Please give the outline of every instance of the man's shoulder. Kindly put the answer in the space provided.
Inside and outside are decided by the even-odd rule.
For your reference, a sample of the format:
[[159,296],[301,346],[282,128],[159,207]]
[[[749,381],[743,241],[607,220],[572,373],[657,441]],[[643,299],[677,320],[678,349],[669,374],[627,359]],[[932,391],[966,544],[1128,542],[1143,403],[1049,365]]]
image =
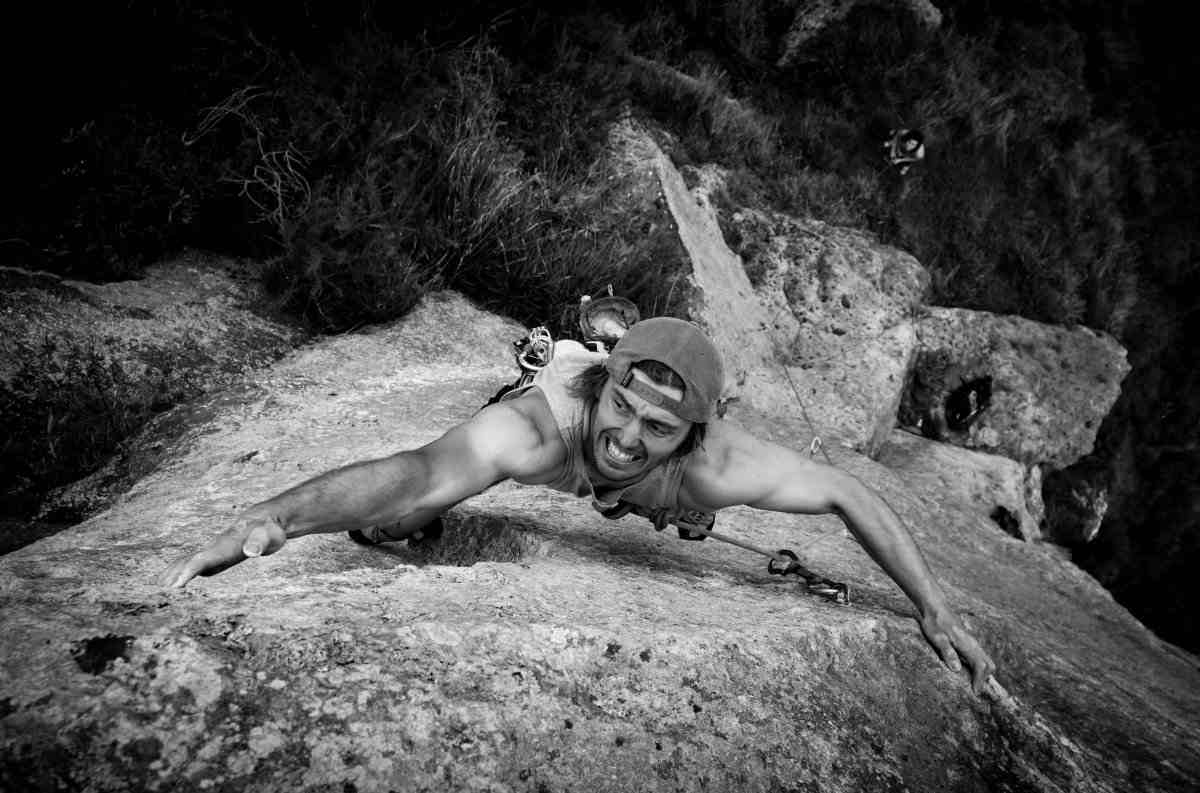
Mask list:
[[711,511],[732,505],[724,494],[726,481],[732,466],[736,465],[739,459],[744,461],[750,445],[757,439],[741,428],[718,419],[708,424],[703,442],[686,459],[680,496],[682,503],[689,508]]
[[476,414],[471,420],[482,432],[501,436],[510,442],[522,441],[524,445],[539,445],[553,441],[557,433],[549,432],[555,424],[544,395],[536,388],[531,388],[519,395],[485,407]]
[[738,426],[719,419],[709,423],[706,428],[704,440],[690,456],[691,464],[689,468],[716,470],[718,471],[731,464],[731,456],[751,451],[755,445],[761,443],[755,436]]
[[486,407],[472,420],[479,428],[485,442],[504,445],[500,451],[510,458],[514,468],[514,478],[524,480],[555,472],[562,466],[566,453],[566,449],[544,395],[535,387],[516,397]]

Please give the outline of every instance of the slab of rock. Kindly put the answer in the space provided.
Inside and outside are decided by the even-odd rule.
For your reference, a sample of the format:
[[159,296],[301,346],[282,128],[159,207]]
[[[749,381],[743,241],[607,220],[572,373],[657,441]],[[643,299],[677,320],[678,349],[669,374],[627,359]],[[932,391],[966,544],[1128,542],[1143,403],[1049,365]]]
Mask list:
[[[919,426],[927,435],[955,444],[1050,468],[1064,468],[1091,452],[1101,423],[1119,395],[1121,382],[1130,369],[1125,351],[1111,336],[1082,327],[1068,328],[1043,324],[1022,318],[969,310],[931,307],[918,322],[919,347],[898,417],[904,426]],[[989,381],[990,401],[967,426],[958,428],[946,420],[946,403],[957,388],[985,378]]]
[[309,537],[175,593],[150,583],[166,563],[225,529],[236,510],[334,466],[422,444],[469,414],[512,374],[508,354],[514,328],[450,295],[434,295],[403,323],[321,341],[251,378],[221,409],[198,418],[194,433],[110,510],[73,529],[0,558],[0,787],[5,790],[480,791],[776,790],[843,791],[1191,791],[1200,783],[1200,674],[1196,659],[1157,640],[1084,574],[1042,546],[1013,542],[945,490],[914,487],[867,458],[840,449],[837,461],[875,488],[903,515],[950,596],[999,663],[998,680],[981,699],[970,694],[964,678],[942,668],[920,636],[904,596],[841,530],[838,520],[729,509],[717,528],[771,548],[793,546],[812,567],[852,585],[854,604],[837,607],[767,573],[757,556],[714,541],[685,544],[633,517],[607,522],[581,503],[543,489],[501,485],[453,510],[440,551],[359,547],[340,535]]
[[818,427],[837,427],[850,433],[853,448],[874,456],[893,429],[908,370],[917,347],[913,318],[929,291],[929,274],[913,257],[897,249],[878,244],[870,235],[822,223],[744,208],[733,212],[726,225],[753,279],[755,292],[767,309],[784,354],[783,359],[809,413]]
[[608,162],[613,176],[628,185],[626,200],[659,200],[667,206],[693,270],[681,288],[689,296],[687,317],[705,329],[723,355],[726,373],[725,396],[757,409],[779,411],[795,401],[776,358],[775,339],[766,310],[754,294],[738,258],[725,243],[705,186],[692,190],[647,128],[628,118],[610,129]]
[[956,502],[973,509],[978,515],[991,519],[997,528],[1026,541],[1042,540],[1042,523],[1045,517],[1040,468],[1027,466],[1005,457],[988,454],[930,440],[902,430],[894,430],[875,458],[906,482],[923,490],[941,490],[953,496]]

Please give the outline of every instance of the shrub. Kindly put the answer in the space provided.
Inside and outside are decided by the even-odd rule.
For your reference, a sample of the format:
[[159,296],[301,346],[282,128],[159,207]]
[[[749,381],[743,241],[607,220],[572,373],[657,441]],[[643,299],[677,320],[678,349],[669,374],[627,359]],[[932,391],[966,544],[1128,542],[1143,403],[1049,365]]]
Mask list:
[[[1138,251],[1123,219],[1148,200],[1153,189],[1152,168],[1145,146],[1125,127],[1095,119],[1085,81],[1084,39],[1066,24],[991,23],[972,36],[948,29],[934,36],[922,35],[888,11],[861,7],[846,22],[809,44],[804,60],[765,81],[751,94],[759,106],[778,108],[777,145],[767,165],[757,168],[770,183],[763,192],[781,210],[875,231],[883,240],[910,250],[932,273],[935,302],[1021,315],[1062,324],[1081,322],[1120,334],[1138,295]],[[927,140],[927,159],[902,178],[888,169],[880,145],[890,127],[920,127]]]
[[[197,138],[230,123],[241,128],[243,140],[225,178],[239,185],[282,248],[268,269],[268,281],[285,306],[324,330],[339,330],[401,316],[429,289],[448,286],[528,323],[552,322],[582,294],[596,292],[611,284],[653,314],[680,305],[684,297],[671,290],[682,262],[669,233],[645,234],[633,230],[666,225],[643,222],[588,181],[599,124],[568,81],[581,73],[580,63],[568,60],[543,77],[538,105],[557,112],[537,113],[510,107],[506,100],[526,98],[510,61],[485,40],[446,49],[395,43],[381,34],[359,34],[322,66],[303,70],[283,56],[271,87],[241,89],[212,111],[197,131]],[[536,157],[527,156],[515,141],[541,144]]]
[[661,63],[628,53],[625,58],[629,66],[632,85],[636,94],[651,111],[682,131],[685,144],[694,158],[755,165],[768,163],[775,152],[776,122],[747,104],[729,96],[728,79],[723,70],[710,63],[700,64],[697,75],[693,76]]

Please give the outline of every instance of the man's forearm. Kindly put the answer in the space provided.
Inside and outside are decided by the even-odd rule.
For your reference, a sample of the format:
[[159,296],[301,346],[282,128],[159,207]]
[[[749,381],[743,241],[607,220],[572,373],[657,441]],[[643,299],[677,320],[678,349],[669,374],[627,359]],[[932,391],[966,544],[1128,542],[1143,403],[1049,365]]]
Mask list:
[[387,458],[357,463],[320,475],[250,508],[247,514],[260,514],[281,526],[289,538],[315,533],[366,528],[375,525],[386,525],[400,520],[417,508],[418,499],[427,491],[428,469],[420,453],[404,452]]
[[838,512],[854,535],[872,558],[900,587],[923,614],[945,606],[945,596],[908,531],[899,517],[882,498],[859,483],[855,489],[862,489],[837,508]]

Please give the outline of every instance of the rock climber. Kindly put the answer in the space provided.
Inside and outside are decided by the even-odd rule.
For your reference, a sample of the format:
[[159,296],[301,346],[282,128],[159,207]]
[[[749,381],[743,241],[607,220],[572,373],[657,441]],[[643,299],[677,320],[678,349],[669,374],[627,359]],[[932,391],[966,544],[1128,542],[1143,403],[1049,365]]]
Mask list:
[[995,668],[993,661],[955,613],[902,522],[885,501],[850,474],[791,449],[755,437],[715,415],[725,380],[719,350],[697,326],[683,320],[659,317],[633,323],[607,355],[570,340],[557,342],[552,360],[524,387],[515,389],[423,447],[329,471],[243,511],[236,524],[201,549],[176,561],[161,575],[164,586],[181,587],[197,575],[211,575],[250,558],[276,553],[290,540],[312,533],[350,531],[366,542],[400,540],[428,529],[446,509],[502,480],[544,486],[592,500],[594,508],[612,517],[633,507],[662,524],[709,526],[716,511],[736,505],[794,514],[837,514],[873,559],[888,573],[916,606],[920,629],[946,666],[957,673],[965,662],[978,694]]

